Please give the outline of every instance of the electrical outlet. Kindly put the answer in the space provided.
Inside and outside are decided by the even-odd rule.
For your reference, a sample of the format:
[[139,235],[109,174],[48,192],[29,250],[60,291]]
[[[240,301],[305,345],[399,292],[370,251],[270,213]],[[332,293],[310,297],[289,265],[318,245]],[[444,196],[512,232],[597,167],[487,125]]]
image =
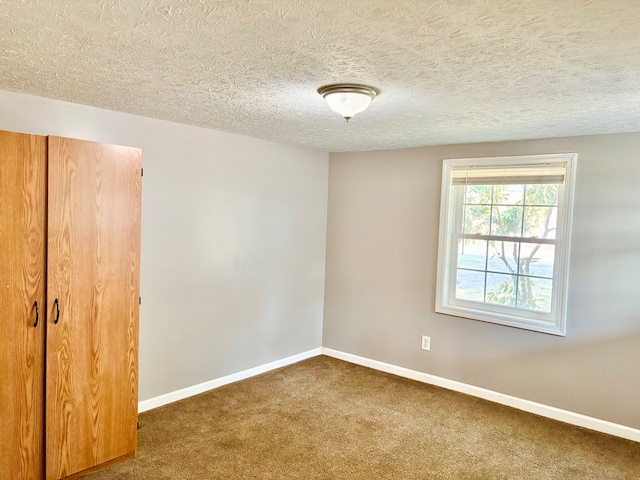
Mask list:
[[422,349],[425,350],[430,351],[430,342],[431,340],[429,336],[422,336]]

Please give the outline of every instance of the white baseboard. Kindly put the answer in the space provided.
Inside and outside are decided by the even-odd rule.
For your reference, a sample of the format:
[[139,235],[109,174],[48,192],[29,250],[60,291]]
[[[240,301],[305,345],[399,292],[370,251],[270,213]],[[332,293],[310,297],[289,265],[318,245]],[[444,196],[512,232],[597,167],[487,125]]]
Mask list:
[[456,381],[375,360],[323,347],[314,349],[295,355],[236,373],[139,402],[138,410],[140,413],[238,381],[245,379],[322,354],[352,363],[429,384],[481,398],[549,418],[600,432],[635,441],[640,443],[640,430],[573,412],[508,395]]
[[138,407],[139,413],[146,411],[180,400],[238,381],[248,378],[279,368],[322,354],[322,348],[317,348],[311,350],[239,372],[182,389],[139,402]]
[[322,354],[352,363],[422,382],[430,384],[484,399],[549,418],[604,433],[635,441],[640,443],[640,430],[573,412],[508,395],[429,374],[335,350],[323,347]]

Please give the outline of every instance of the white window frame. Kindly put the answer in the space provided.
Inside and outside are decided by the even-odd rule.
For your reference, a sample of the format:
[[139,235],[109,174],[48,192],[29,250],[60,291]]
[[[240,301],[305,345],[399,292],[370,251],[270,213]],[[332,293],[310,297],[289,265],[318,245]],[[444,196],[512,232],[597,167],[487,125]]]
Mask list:
[[[566,336],[566,313],[567,303],[570,249],[577,157],[575,153],[477,158],[447,159],[443,161],[436,295],[435,312],[561,336]],[[456,227],[461,224],[462,199],[453,194],[452,181],[452,172],[454,168],[502,166],[511,167],[552,164],[557,165],[566,164],[565,183],[559,186],[554,268],[552,284],[551,311],[547,313],[500,305],[459,299],[455,298],[457,259],[458,252],[457,241],[459,233],[455,232]]]

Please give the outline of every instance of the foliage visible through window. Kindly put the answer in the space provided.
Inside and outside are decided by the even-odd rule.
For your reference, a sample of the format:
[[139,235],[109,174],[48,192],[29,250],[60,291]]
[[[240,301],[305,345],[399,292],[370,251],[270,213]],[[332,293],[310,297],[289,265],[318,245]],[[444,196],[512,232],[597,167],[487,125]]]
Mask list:
[[572,159],[565,155],[556,160],[544,157],[456,160],[445,161],[445,178],[443,182],[443,202],[440,255],[439,266],[437,311],[559,334],[564,332],[564,291],[566,286],[567,248],[566,239],[569,229],[572,187],[573,171],[567,168]]
[[[464,222],[463,234],[459,240],[456,298],[492,303],[549,312],[550,308],[555,246],[530,240],[524,242],[522,238],[555,239],[558,185],[474,185],[465,187],[463,208]],[[471,238],[465,238],[466,233],[478,235]],[[502,236],[510,238],[497,240],[495,236]]]

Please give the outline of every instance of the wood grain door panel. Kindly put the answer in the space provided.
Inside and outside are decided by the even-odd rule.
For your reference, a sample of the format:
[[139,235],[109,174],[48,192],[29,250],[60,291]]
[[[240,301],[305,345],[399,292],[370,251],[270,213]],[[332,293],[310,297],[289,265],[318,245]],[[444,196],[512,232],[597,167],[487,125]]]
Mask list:
[[[44,377],[44,298],[46,195],[46,137],[0,131],[0,325],[2,336],[0,347],[0,430],[2,437],[0,444],[0,479],[39,479],[43,477]],[[34,327],[36,300],[40,316],[38,325]]]
[[[48,243],[46,389],[46,477],[55,480],[136,452],[137,436],[138,319],[141,193],[141,150],[57,137],[49,137]],[[59,322],[53,323],[59,308]]]

